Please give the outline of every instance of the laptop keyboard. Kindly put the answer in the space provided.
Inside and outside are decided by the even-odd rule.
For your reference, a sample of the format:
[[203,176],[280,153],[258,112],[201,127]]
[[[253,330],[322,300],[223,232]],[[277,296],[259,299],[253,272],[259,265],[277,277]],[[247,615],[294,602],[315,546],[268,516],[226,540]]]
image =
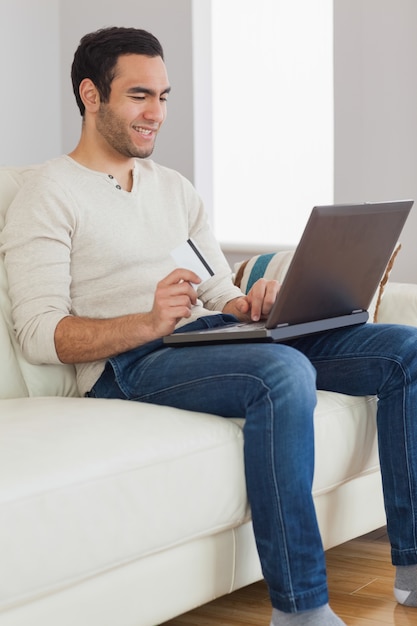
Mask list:
[[265,321],[260,322],[239,322],[235,324],[229,325],[222,328],[222,332],[227,332],[240,331],[246,328],[249,330],[260,329],[265,329]]

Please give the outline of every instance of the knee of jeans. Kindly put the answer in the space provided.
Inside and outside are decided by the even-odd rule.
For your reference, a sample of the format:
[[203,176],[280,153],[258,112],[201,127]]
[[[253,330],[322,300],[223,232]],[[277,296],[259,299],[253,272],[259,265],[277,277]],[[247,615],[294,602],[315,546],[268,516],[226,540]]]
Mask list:
[[249,436],[251,432],[258,431],[259,425],[265,426],[264,418],[271,418],[269,424],[271,428],[273,423],[278,424],[276,430],[279,434],[280,441],[284,443],[284,447],[293,450],[296,441],[300,445],[308,447],[312,432],[313,417],[317,401],[316,380],[316,374],[315,369],[309,360],[301,353],[290,347],[283,346],[280,350],[276,351],[272,348],[264,353],[269,356],[261,362],[254,358],[253,371],[257,384],[252,384],[246,388],[253,411],[246,414],[245,435]]
[[274,346],[270,346],[269,358],[263,358],[261,362],[255,360],[254,365],[260,377],[272,392],[276,391],[279,395],[284,392],[288,396],[293,396],[303,401],[316,402],[316,371],[314,367],[307,357],[297,350],[288,346],[280,345],[278,350],[274,350]]
[[[400,367],[401,376],[405,376],[406,382],[411,383],[417,381],[417,329],[413,327],[397,325],[399,326],[389,326],[391,342],[390,343],[391,351],[394,346],[394,357],[393,361]],[[391,356],[386,348],[387,357]],[[394,342],[394,339],[397,339],[398,343]]]
[[408,354],[409,360],[408,366],[410,378],[413,381],[417,380],[417,329],[413,327],[410,329],[408,326],[409,334],[407,344],[406,354]]

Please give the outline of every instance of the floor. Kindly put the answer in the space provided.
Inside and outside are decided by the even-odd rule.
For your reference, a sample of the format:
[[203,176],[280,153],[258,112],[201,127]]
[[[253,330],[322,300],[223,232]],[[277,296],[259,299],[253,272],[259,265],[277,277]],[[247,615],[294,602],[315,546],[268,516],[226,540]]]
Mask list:
[[[397,604],[392,593],[394,570],[390,563],[390,550],[385,528],[384,528],[330,550],[326,553],[328,572],[330,603],[335,612],[344,620],[347,626],[417,626],[417,609],[407,608]],[[195,610],[167,622],[163,626],[269,626],[271,610],[266,585],[261,581],[223,597]]]

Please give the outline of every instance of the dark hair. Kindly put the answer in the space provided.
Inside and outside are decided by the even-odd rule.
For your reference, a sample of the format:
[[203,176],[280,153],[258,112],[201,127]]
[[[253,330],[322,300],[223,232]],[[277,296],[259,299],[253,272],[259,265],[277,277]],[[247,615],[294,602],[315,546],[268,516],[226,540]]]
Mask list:
[[109,27],[87,34],[82,38],[74,56],[71,72],[72,83],[75,97],[82,116],[84,116],[85,108],[79,94],[79,86],[83,79],[90,78],[98,90],[102,102],[108,102],[111,88],[111,83],[115,76],[115,69],[120,55],[137,54],[153,57],[159,56],[164,59],[162,46],[156,37],[144,30],[132,28],[116,27]]

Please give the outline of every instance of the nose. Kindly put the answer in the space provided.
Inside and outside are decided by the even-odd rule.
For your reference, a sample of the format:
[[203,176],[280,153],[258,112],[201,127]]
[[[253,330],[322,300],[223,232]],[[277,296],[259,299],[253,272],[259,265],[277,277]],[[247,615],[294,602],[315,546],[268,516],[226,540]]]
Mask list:
[[161,123],[164,121],[166,114],[166,105],[165,101],[161,101],[159,97],[155,97],[148,101],[148,105],[144,113],[144,116],[147,120],[156,122]]

